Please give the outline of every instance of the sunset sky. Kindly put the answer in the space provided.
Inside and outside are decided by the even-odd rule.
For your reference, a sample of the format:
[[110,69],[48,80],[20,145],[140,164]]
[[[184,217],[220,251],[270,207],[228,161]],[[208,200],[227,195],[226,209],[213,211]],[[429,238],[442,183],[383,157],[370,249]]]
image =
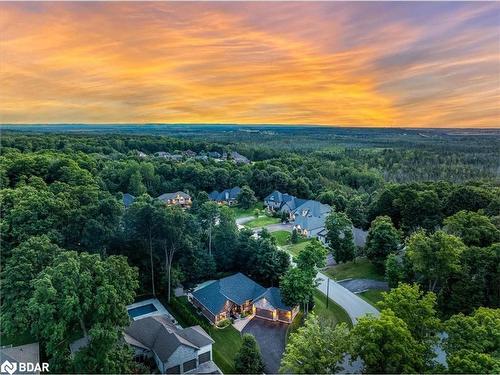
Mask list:
[[27,3],[0,3],[0,123],[212,123],[269,124],[310,124],[344,126],[479,127],[500,127],[500,3],[428,2],[424,3],[300,2],[163,2]]

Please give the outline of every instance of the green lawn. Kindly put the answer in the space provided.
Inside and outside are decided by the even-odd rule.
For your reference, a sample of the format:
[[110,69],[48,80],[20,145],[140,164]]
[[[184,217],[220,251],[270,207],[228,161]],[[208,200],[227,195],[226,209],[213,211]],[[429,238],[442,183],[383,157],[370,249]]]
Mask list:
[[382,295],[383,291],[381,290],[371,289],[364,292],[357,294],[366,301],[371,304],[375,307],[377,307],[376,304],[383,299]]
[[285,250],[292,254],[295,258],[298,255],[301,250],[305,248],[310,241],[310,239],[301,238],[298,243],[294,244],[287,245],[283,247],[284,249]]
[[329,268],[325,271],[327,275],[335,280],[341,280],[351,278],[361,278],[379,280],[384,280],[384,275],[380,273],[376,267],[370,262],[365,258],[359,258],[354,262],[343,263]]
[[230,206],[230,208],[234,214],[236,218],[252,216],[254,216],[255,211],[256,209],[263,210],[264,208],[263,203],[259,202],[255,204],[255,205],[248,209],[244,209],[237,206]]
[[271,236],[275,238],[278,246],[283,246],[287,245],[290,237],[290,232],[286,231],[277,231],[271,233]]
[[262,216],[260,217],[252,220],[244,224],[245,227],[252,228],[258,228],[266,226],[272,224],[276,224],[280,222],[279,218],[270,217],[266,216]]
[[352,322],[345,310],[343,309],[337,304],[330,299],[328,302],[328,309],[326,306],[326,296],[317,289],[314,293],[314,299],[315,305],[313,311],[319,318],[319,320],[329,320],[335,325],[341,322],[344,322],[348,324],[348,326],[352,327]]
[[[188,313],[193,316],[198,320],[198,324],[208,330],[208,334],[212,337],[215,342],[213,345],[213,354],[215,363],[217,364],[224,373],[235,373],[234,364],[234,358],[241,345],[241,334],[231,325],[223,329],[219,329],[209,324],[208,320],[204,316],[200,316],[194,307],[187,299],[187,297],[181,297],[177,300],[186,307]],[[169,310],[174,316],[181,326],[185,327],[190,326],[180,312],[170,307]]]

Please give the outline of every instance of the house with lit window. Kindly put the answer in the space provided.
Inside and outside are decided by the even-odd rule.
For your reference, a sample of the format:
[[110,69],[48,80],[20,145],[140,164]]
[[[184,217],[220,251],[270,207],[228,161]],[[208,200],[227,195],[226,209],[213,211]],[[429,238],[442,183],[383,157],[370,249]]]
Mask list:
[[292,307],[288,306],[282,301],[280,289],[275,287],[265,288],[240,272],[233,275],[217,280],[212,280],[199,285],[188,297],[192,304],[199,309],[208,320],[215,324],[225,319],[238,317],[249,314],[253,318],[258,318],[288,323],[292,322],[299,310],[298,306]]
[[209,199],[218,203],[221,204],[233,205],[237,203],[237,198],[241,191],[241,187],[234,187],[230,189],[226,189],[221,192],[217,191],[214,191],[209,194]]
[[163,202],[167,205],[176,205],[185,208],[190,207],[192,203],[192,200],[190,195],[182,191],[176,191],[178,192],[171,193],[167,193],[160,195],[157,199]]

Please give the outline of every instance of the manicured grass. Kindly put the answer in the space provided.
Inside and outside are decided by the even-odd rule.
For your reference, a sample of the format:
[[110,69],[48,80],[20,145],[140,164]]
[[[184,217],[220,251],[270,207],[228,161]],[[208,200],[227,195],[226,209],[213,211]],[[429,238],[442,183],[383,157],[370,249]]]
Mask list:
[[335,325],[339,323],[344,322],[350,327],[352,327],[352,322],[348,315],[346,311],[337,304],[330,299],[328,302],[328,309],[326,306],[326,295],[317,290],[314,293],[314,299],[315,305],[312,311],[318,316],[320,321],[329,320]]
[[351,278],[355,279],[359,279],[363,278],[365,279],[384,280],[384,275],[370,262],[365,258],[359,258],[354,262],[344,263],[330,267],[325,272],[327,275],[335,280],[341,280]]
[[380,301],[384,298],[382,296],[383,290],[371,289],[364,292],[357,294],[366,301],[371,304],[375,307],[377,307],[376,303]]
[[260,217],[252,220],[244,224],[245,227],[252,228],[258,228],[266,226],[272,224],[276,224],[280,222],[279,218],[270,217],[266,216],[262,216]]
[[[217,364],[224,373],[235,373],[234,364],[234,358],[241,345],[241,334],[231,325],[223,329],[217,328],[209,324],[208,320],[204,316],[200,315],[187,299],[187,297],[181,297],[176,300],[186,307],[189,314],[197,320],[199,325],[203,327],[215,342],[213,345],[213,355],[215,363]],[[184,317],[177,311],[170,307],[169,310],[174,316],[181,326],[185,327],[189,326],[186,321],[186,317]]]
[[271,233],[271,236],[275,238],[278,246],[284,246],[288,244],[290,236],[290,232],[286,231],[277,231]]
[[311,241],[308,239],[300,239],[298,243],[284,246],[284,250],[288,251],[290,253],[295,257],[298,256],[299,252],[307,246],[307,244]]
[[255,205],[248,209],[244,209],[240,207],[236,206],[230,206],[230,208],[233,212],[236,218],[252,216],[254,216],[255,211],[256,209],[263,210],[264,208],[263,203],[259,202],[255,204]]

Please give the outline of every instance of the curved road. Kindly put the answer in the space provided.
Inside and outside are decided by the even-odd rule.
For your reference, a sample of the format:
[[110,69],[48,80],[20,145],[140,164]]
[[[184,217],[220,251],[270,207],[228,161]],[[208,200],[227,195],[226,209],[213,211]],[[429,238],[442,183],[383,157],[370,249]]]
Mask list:
[[330,278],[328,287],[328,277],[324,274],[318,271],[317,278],[318,283],[317,289],[326,295],[328,289],[328,297],[343,308],[347,313],[355,325],[358,319],[358,318],[369,314],[376,316],[379,316],[379,311],[370,304],[361,298]]

